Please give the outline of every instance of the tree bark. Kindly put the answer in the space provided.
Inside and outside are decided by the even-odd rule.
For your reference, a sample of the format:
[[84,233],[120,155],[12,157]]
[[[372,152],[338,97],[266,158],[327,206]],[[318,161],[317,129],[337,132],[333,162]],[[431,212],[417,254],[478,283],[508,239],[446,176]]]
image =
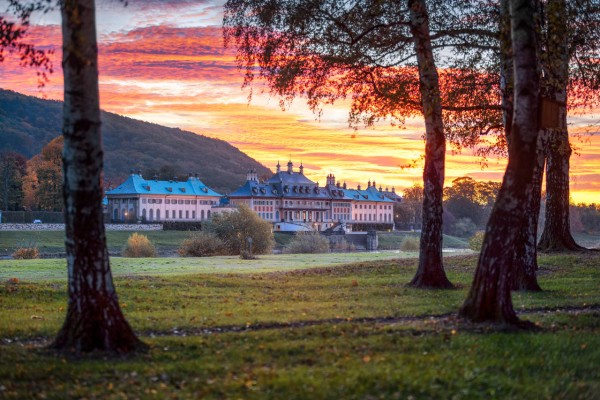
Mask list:
[[527,194],[527,199],[525,217],[525,227],[520,233],[520,237],[517,241],[514,256],[512,289],[524,291],[542,291],[537,280],[537,272],[538,268],[537,259],[537,238],[541,199],[541,192],[545,159],[544,152],[548,135],[547,130],[540,130],[538,134],[538,142],[536,148],[536,153],[533,177],[530,193]]
[[103,161],[100,126],[97,50],[95,23],[95,0],[65,0],[61,6],[63,46],[64,98],[63,133],[64,137],[63,166],[64,181],[63,190],[65,208],[66,244],[68,275],[68,309],[65,321],[51,348],[78,353],[98,351],[118,353],[129,353],[146,347],[135,335],[121,312],[110,269],[101,204],[102,192],[101,178]]
[[[538,247],[540,251],[549,252],[574,251],[586,250],[585,248],[577,244],[571,233],[570,226],[570,210],[569,177],[571,148],[569,142],[568,132],[565,128],[552,130],[547,148],[546,179],[546,208],[544,229]],[[565,120],[563,125],[566,126],[566,108],[560,113]]]
[[526,208],[528,196],[532,189],[538,133],[539,80],[534,18],[535,7],[532,0],[510,0],[511,20],[511,31],[515,77],[515,103],[509,152],[509,160],[499,194],[486,229],[484,241],[472,287],[459,314],[464,318],[477,322],[486,321],[520,326],[522,322],[517,317],[513,307],[510,293],[513,270],[514,253],[519,234],[526,226]]
[[446,147],[443,126],[441,102],[438,73],[435,65],[430,38],[428,15],[425,0],[408,0],[408,6],[410,10],[410,21],[419,71],[421,99],[426,131],[425,162],[423,175],[424,193],[421,237],[420,242],[419,265],[415,276],[408,285],[420,288],[452,288],[453,286],[446,276],[443,266],[442,251],[442,238],[443,189],[445,169],[445,151]]
[[[537,268],[537,228],[539,216],[540,201],[544,162],[544,156],[542,136],[539,137],[536,155],[536,163],[534,173],[534,184],[531,192],[528,196],[527,209],[527,227],[520,232],[521,237],[517,241],[514,256],[514,270],[512,286],[513,290],[523,290],[538,291],[542,289],[538,286],[536,274]],[[503,120],[506,139],[509,146],[511,142],[512,121],[514,110],[514,74],[512,49],[510,11],[509,0],[502,0],[500,6],[500,15],[499,26],[501,50],[501,78],[502,98]]]
[[547,6],[548,35],[547,44],[547,58],[543,64],[545,69],[544,90],[544,96],[559,104],[559,127],[551,130],[546,156],[546,208],[544,229],[538,247],[540,251],[551,252],[585,250],[577,244],[571,234],[569,212],[570,205],[569,186],[569,160],[572,152],[567,129],[567,111],[566,107],[569,64],[569,57],[567,23],[567,12],[565,0],[549,0]]

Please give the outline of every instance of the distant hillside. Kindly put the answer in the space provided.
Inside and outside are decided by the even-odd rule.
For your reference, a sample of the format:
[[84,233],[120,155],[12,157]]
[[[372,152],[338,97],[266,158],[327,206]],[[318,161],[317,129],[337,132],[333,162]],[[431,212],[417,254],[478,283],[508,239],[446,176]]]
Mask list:
[[[150,169],[157,170],[164,166],[173,166],[183,174],[198,173],[202,181],[219,192],[227,193],[235,189],[245,181],[246,171],[250,168],[256,169],[259,176],[272,174],[270,170],[236,148],[224,141],[210,138],[189,132],[132,119],[107,112],[102,112],[102,127],[105,155],[105,177],[113,181],[119,181],[127,177],[131,168],[144,171]],[[18,152],[29,158],[40,152],[42,147],[62,132],[62,102],[44,100],[10,91],[0,89],[0,151],[8,150]]]

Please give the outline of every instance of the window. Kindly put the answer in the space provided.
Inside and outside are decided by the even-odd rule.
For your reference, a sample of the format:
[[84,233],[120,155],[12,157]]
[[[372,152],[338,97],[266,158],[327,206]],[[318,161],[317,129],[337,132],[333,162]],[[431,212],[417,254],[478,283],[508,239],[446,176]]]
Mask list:
[[182,215],[182,210],[179,210],[179,219],[180,219],[184,218],[182,217],[183,213]]
[[186,210],[185,213],[185,218],[188,219],[189,219],[189,210]]
[[165,213],[165,219],[168,219],[169,217],[169,210],[166,210]]
[[146,204],[147,202],[148,201],[144,198],[143,200],[142,198],[142,204]]
[[170,199],[166,199],[165,202],[165,204],[170,204]]
[[190,204],[190,200],[185,200],[185,204],[189,204],[188,205]]
[[156,220],[159,221],[160,221],[160,209],[157,209],[156,212]]

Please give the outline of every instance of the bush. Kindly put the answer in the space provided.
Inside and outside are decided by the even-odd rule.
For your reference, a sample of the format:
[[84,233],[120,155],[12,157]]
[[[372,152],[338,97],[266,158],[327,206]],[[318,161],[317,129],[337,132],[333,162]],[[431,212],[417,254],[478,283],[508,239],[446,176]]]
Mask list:
[[474,235],[477,231],[477,227],[473,221],[469,218],[461,218],[454,224],[453,231],[454,235],[465,238]]
[[307,253],[325,253],[329,252],[329,241],[327,238],[316,232],[298,232],[294,238],[288,244],[284,249],[284,252],[289,254],[296,253],[294,254]]
[[352,243],[349,243],[346,239],[342,238],[338,241],[332,242],[330,244],[331,251],[339,252],[354,251],[356,250],[356,246]]
[[400,250],[403,251],[419,251],[420,245],[420,238],[415,236],[407,236],[401,241],[400,246]]
[[[205,223],[204,227],[207,232],[211,232],[224,242],[227,247],[229,254],[238,255],[243,251],[249,252],[253,254],[265,254],[270,253],[274,245],[274,239],[271,223],[263,220],[246,205],[242,204],[235,211],[213,214],[211,220]],[[250,237],[253,243],[250,246]]]
[[258,258],[256,257],[248,251],[242,251],[240,254],[240,258],[243,260],[254,260]]
[[477,231],[469,240],[469,248],[474,251],[480,252],[482,247],[485,233],[484,231]]
[[12,253],[12,257],[15,259],[36,259],[40,257],[40,253],[38,247],[33,245],[29,246],[21,247],[19,247]]
[[183,257],[203,257],[221,255],[227,254],[227,251],[225,243],[213,233],[207,232],[198,232],[192,234],[190,237],[184,240],[178,250],[178,254]]
[[154,246],[150,240],[145,235],[134,233],[130,235],[124,248],[122,252],[122,256],[127,257],[135,258],[150,257],[156,257],[156,251]]

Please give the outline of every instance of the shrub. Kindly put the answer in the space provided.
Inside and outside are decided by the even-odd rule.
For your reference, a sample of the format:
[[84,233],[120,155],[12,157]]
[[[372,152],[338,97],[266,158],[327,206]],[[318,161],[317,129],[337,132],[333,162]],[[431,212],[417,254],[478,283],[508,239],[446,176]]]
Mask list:
[[274,239],[271,223],[263,220],[246,205],[241,204],[236,211],[213,214],[211,220],[206,223],[204,227],[207,231],[213,233],[224,242],[228,249],[228,254],[237,255],[244,251],[250,252],[250,243],[249,238],[252,238],[251,251],[252,254],[265,254],[270,253],[274,245]]
[[459,237],[469,237],[473,235],[477,232],[477,227],[473,221],[470,218],[467,217],[458,219],[454,225],[453,233]]
[[122,252],[122,256],[127,257],[135,258],[150,257],[156,257],[156,251],[154,246],[150,240],[145,235],[134,233],[130,235],[124,248]]
[[483,231],[477,231],[469,240],[469,248],[474,251],[480,252],[483,244],[484,236],[485,232]]
[[201,232],[194,233],[188,238],[184,240],[178,250],[178,254],[183,257],[203,257],[221,255],[227,254],[227,249],[225,243],[213,233],[201,231]]
[[403,251],[418,251],[420,247],[420,238],[415,236],[407,236],[401,241],[400,246],[400,250]]
[[12,253],[12,257],[15,259],[36,259],[40,257],[40,253],[38,247],[33,245],[28,246],[19,247]]
[[258,258],[256,257],[248,251],[242,251],[240,254],[240,258],[243,260],[254,260]]
[[330,247],[332,251],[338,252],[355,251],[356,247],[353,243],[349,243],[346,239],[342,238],[338,241],[337,241],[330,243]]
[[325,253],[329,252],[329,241],[327,238],[316,232],[298,232],[294,238],[284,249],[284,253]]

